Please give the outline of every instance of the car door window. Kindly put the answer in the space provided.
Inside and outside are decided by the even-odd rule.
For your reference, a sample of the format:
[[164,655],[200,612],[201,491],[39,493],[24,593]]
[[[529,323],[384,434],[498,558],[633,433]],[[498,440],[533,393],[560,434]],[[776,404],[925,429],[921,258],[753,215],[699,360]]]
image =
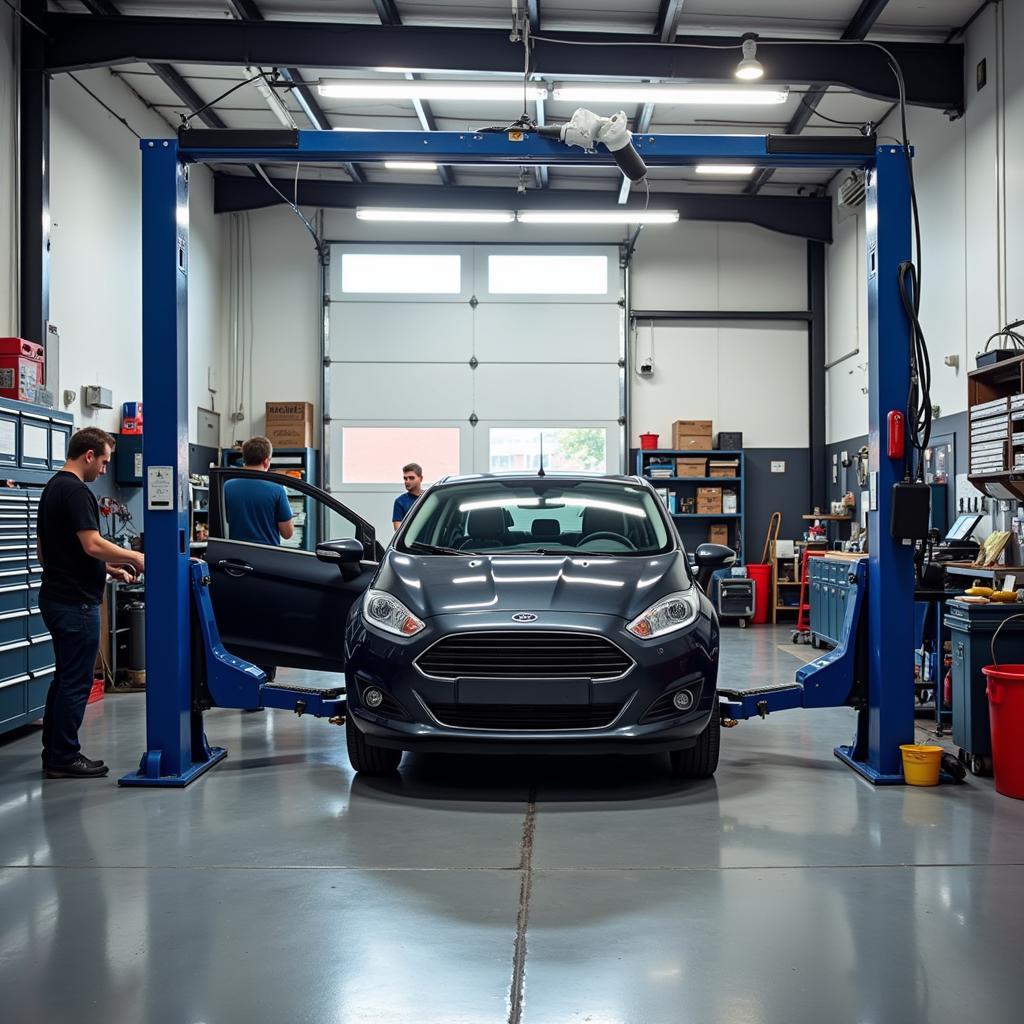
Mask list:
[[[210,538],[281,547],[314,553],[318,543],[325,540],[356,539],[363,543],[368,561],[378,561],[382,553],[371,524],[360,517],[357,510],[349,510],[320,489],[308,484],[295,482],[278,474],[257,474],[250,471],[227,469],[213,472],[211,484],[214,488],[212,496],[214,508],[210,518]],[[281,507],[274,504],[274,494],[281,500],[281,493],[292,514],[293,537],[281,539],[277,527]]]

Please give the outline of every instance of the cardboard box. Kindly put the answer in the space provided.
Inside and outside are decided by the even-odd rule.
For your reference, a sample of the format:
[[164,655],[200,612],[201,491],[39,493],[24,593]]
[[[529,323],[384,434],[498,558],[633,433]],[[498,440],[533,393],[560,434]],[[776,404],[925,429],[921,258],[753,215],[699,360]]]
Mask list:
[[722,514],[722,489],[717,487],[703,487],[697,489],[697,514]]
[[728,546],[729,540],[729,526],[722,524],[715,524],[708,527],[708,542],[715,544],[719,544]]
[[672,426],[673,450],[712,450],[713,425],[712,421],[688,420],[680,420],[674,422]]
[[314,443],[313,422],[313,404],[308,402],[267,402],[266,407],[266,435],[275,448],[312,448]]
[[731,478],[736,478],[738,471],[738,461],[730,460],[710,460],[708,476],[712,477]]
[[677,458],[675,461],[675,473],[677,477],[681,477],[698,478],[707,476],[707,460],[703,458]]

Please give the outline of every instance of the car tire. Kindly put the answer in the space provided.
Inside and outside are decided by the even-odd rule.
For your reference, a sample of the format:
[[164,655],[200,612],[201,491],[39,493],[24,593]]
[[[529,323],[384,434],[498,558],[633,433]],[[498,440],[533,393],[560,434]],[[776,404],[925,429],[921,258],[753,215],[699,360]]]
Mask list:
[[675,778],[697,779],[708,778],[714,775],[719,761],[721,730],[721,718],[716,705],[707,725],[699,735],[695,744],[687,749],[671,751],[670,756],[672,773]]
[[368,775],[384,775],[396,771],[402,758],[402,750],[374,746],[369,743],[366,737],[355,724],[350,714],[346,718],[346,741],[348,756],[352,767],[356,772]]

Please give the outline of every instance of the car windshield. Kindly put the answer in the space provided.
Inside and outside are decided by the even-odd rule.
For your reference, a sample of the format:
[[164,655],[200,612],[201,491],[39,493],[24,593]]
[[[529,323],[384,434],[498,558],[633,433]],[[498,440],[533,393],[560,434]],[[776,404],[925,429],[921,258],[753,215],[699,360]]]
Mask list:
[[491,554],[538,552],[557,554],[585,552],[591,555],[650,555],[666,551],[671,547],[670,535],[654,494],[641,485],[609,480],[571,480],[533,477],[524,479],[482,479],[442,486],[431,490],[417,507],[397,546],[401,551],[442,554],[461,551]]

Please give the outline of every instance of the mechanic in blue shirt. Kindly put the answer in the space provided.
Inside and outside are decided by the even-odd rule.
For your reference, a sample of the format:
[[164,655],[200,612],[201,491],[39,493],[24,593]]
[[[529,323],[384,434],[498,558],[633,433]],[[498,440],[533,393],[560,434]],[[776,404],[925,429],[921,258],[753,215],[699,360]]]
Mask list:
[[403,519],[422,493],[423,470],[418,463],[409,463],[403,467],[403,480],[406,491],[395,500],[392,514],[393,528],[397,531]]
[[[238,478],[227,481],[223,486],[229,539],[268,545],[280,545],[282,539],[287,540],[294,535],[293,515],[284,486],[271,481],[261,480],[255,478],[251,480]],[[256,473],[269,471],[273,447],[267,437],[257,436],[247,440],[241,449],[245,468]]]

